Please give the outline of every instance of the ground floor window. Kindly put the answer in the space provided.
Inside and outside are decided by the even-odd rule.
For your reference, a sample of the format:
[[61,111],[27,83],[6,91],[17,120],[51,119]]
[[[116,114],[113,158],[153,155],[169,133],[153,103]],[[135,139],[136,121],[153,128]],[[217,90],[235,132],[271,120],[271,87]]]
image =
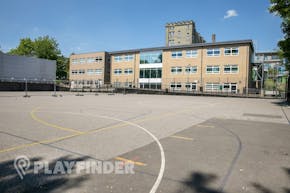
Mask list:
[[139,86],[140,88],[147,89],[161,89],[161,83],[140,83]]
[[177,90],[181,90],[182,86],[183,85],[179,82],[172,82],[170,85],[170,90],[174,90],[172,91]]
[[132,82],[125,82],[125,87],[132,88]]
[[186,83],[185,86],[186,90],[189,91],[196,91],[197,89],[197,84],[195,83]]
[[222,89],[224,93],[225,92],[237,93],[237,83],[223,83]]
[[220,84],[218,83],[206,83],[205,88],[206,91],[219,91],[220,89]]

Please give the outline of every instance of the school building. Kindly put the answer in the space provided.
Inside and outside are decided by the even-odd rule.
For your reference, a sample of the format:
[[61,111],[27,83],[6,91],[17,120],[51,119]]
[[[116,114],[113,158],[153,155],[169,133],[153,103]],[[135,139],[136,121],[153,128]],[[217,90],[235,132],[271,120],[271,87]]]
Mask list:
[[247,94],[249,90],[255,84],[252,80],[252,63],[254,56],[254,50],[252,40],[238,40],[236,41],[217,42],[205,43],[197,43],[186,45],[182,45],[126,50],[110,52],[99,52],[83,54],[75,54],[70,56],[70,80],[76,84],[79,82],[86,85],[100,86],[104,84],[110,84],[114,87],[127,87],[145,89],[166,89],[174,91],[209,92],[221,92],[242,93]]

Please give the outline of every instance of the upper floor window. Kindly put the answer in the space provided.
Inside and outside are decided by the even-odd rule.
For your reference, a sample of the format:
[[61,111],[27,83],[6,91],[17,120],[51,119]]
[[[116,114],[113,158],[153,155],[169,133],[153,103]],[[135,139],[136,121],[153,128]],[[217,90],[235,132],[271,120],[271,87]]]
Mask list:
[[173,58],[181,58],[182,56],[182,51],[175,51],[171,52],[172,59]]
[[215,48],[213,49],[207,49],[207,56],[219,56],[220,54],[220,49],[219,48]]
[[218,74],[220,71],[220,67],[217,65],[210,65],[206,66],[206,73],[209,74]]
[[235,56],[239,54],[239,48],[235,47],[231,48],[225,48],[224,53],[226,56]]
[[78,74],[85,74],[85,70],[81,69],[78,71]]
[[89,58],[87,58],[87,63],[91,63],[95,62],[95,58],[91,57]]
[[78,59],[72,59],[72,64],[77,64],[78,63]]
[[188,58],[197,57],[197,50],[187,50],[186,53],[186,57]]
[[191,67],[186,67],[185,70],[186,73],[190,74],[197,73],[197,66],[189,66]]
[[74,75],[78,74],[78,70],[73,70],[71,71],[72,75]]
[[128,74],[126,75],[130,74],[133,74],[133,69],[131,68],[126,69],[124,70],[124,74]]
[[79,60],[79,64],[80,62],[81,64],[86,62],[86,59],[84,58],[80,58]]
[[182,73],[182,67],[171,67],[171,73],[174,74],[178,74]]
[[224,68],[224,73],[238,73],[238,65],[225,65]]
[[114,73],[115,75],[119,75],[122,74],[122,70],[120,69],[114,69]]
[[97,56],[95,59],[96,62],[101,62],[103,60],[102,56]]
[[114,61],[117,62],[121,62],[123,58],[121,57],[123,56],[114,56]]
[[158,63],[162,63],[162,51],[157,51],[153,52],[141,52],[140,55],[140,64],[149,64]]
[[124,60],[125,61],[132,61],[134,58],[134,56],[132,55],[125,55]]

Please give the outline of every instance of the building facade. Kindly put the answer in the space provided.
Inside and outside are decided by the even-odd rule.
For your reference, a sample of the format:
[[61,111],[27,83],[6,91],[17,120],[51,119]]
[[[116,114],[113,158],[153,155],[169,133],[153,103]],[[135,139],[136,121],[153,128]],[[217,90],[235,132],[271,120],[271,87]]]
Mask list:
[[19,56],[5,54],[0,51],[0,80],[5,81],[16,81],[20,82],[25,80],[34,81],[54,81],[56,78],[56,61],[52,60],[42,59],[33,57]]
[[195,24],[192,20],[188,21],[183,21],[179,22],[167,23],[165,27],[166,29],[166,46],[183,45],[189,45],[195,43],[204,43],[205,41],[202,36],[198,33],[196,29]]
[[100,87],[105,84],[109,84],[110,82],[110,59],[107,52],[94,52],[92,53],[76,54],[72,54],[70,57],[70,75],[71,87],[74,88],[78,88],[81,84],[81,86],[94,87]]
[[248,88],[253,86],[251,71],[251,63],[253,56],[253,46],[251,40],[236,41],[211,43],[194,44],[185,46],[179,46],[163,47],[142,49],[119,51],[110,53],[111,61],[111,83],[116,87],[132,87],[150,89],[166,89],[176,91],[190,91],[217,92],[248,93]]

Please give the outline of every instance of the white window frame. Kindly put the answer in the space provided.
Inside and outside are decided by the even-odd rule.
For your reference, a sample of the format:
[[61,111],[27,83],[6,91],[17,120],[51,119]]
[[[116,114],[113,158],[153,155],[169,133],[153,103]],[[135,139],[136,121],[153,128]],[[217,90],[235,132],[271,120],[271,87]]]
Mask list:
[[[207,82],[205,85],[205,91],[210,91],[211,92],[216,91],[220,91],[220,85],[221,87],[220,83],[214,82]],[[211,87],[210,88],[210,89],[207,88]]]
[[[197,83],[193,82],[187,82],[189,83],[185,83],[185,86],[186,90],[197,91]],[[193,85],[195,87],[193,90]]]
[[[207,49],[207,53],[207,56],[211,57],[215,57],[220,56],[221,52],[220,48],[210,48],[212,49]],[[220,53],[217,54],[214,52],[218,51]],[[211,51],[212,53],[213,54],[209,54],[208,52]]]
[[176,67],[171,67],[171,74],[182,74],[182,67],[178,66]]
[[119,55],[120,56],[114,56],[114,61],[117,62],[122,62],[123,61],[123,57]]
[[[239,47],[227,47],[229,48],[225,48],[224,51],[224,55],[227,56],[238,56],[239,54]],[[233,53],[233,50],[237,50],[237,53]],[[229,51],[229,53],[226,53],[226,51]]]
[[198,50],[186,50],[186,57],[189,58],[196,58],[198,55]]
[[114,75],[121,75],[122,73],[122,69],[114,69]]
[[[188,74],[196,74],[197,72],[197,66],[188,66],[186,67],[185,68],[185,73]],[[186,70],[189,69],[189,71]]]
[[170,85],[170,90],[176,91],[180,91],[182,89],[182,85],[181,82],[171,82]]
[[125,55],[124,57],[124,61],[133,61],[134,57],[134,55]]
[[133,69],[131,68],[127,68],[124,70],[124,74],[128,75],[133,74]]
[[102,75],[103,74],[103,70],[101,69],[95,69],[95,74],[98,75]]
[[[223,68],[224,74],[238,74],[239,72],[239,66],[236,64],[226,64],[228,65],[224,65],[224,70]],[[228,67],[230,68],[230,71],[225,71],[225,68]],[[233,67],[237,67],[237,71],[233,71],[233,69],[232,71]]]
[[[220,66],[218,65],[207,65],[205,70],[206,70],[206,74],[220,74]],[[216,69],[218,67],[219,70],[218,71],[214,71],[215,67]],[[207,70],[209,68],[213,69],[210,71]]]
[[171,58],[178,59],[178,58],[182,58],[182,51],[172,51],[171,54]]

